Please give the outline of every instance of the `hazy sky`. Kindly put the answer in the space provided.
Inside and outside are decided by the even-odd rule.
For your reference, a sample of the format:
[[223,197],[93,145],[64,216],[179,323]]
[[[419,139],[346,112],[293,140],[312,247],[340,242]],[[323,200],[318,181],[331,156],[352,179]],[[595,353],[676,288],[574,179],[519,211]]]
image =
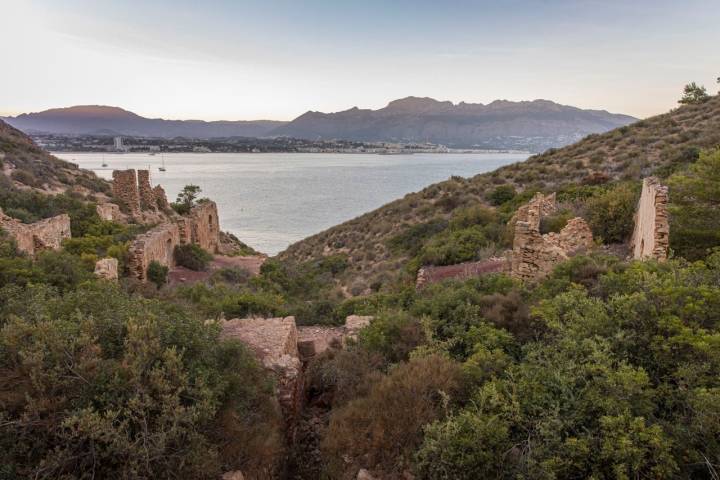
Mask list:
[[13,114],[79,104],[117,105],[149,117],[215,119],[290,119],[308,110],[337,111],[352,107],[377,108],[396,98],[412,95],[455,101],[488,102],[495,99],[526,100],[542,98],[587,108],[597,108],[644,117],[673,108],[684,84],[692,80],[705,84],[713,94],[719,89],[714,80],[720,73],[720,0],[508,0],[504,1],[422,0],[139,0],[0,0],[0,114]]

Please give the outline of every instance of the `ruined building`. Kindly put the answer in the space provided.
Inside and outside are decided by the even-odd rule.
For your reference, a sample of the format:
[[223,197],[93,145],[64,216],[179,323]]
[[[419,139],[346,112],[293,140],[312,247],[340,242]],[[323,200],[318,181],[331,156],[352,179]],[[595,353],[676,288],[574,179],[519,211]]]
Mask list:
[[635,226],[631,243],[633,259],[654,259],[662,261],[667,260],[669,244],[669,222],[667,209],[668,201],[668,188],[660,184],[658,179],[654,177],[648,177],[643,180],[642,192],[635,218]]
[[6,215],[0,209],[0,228],[4,230],[13,237],[17,245],[18,250],[33,256],[43,250],[59,250],[63,240],[71,237],[70,218],[67,214],[63,214],[53,217],[41,220],[31,224],[25,224],[16,219],[10,217]]
[[302,411],[305,395],[303,366],[309,359],[333,346],[343,347],[349,339],[356,339],[361,329],[369,325],[373,317],[352,315],[347,317],[344,325],[336,327],[320,326],[296,326],[295,317],[275,318],[258,318],[232,319],[221,323],[221,338],[239,340],[249,347],[259,362],[276,377],[275,393],[284,415],[288,435],[292,437],[298,420]]
[[420,289],[426,285],[442,281],[448,279],[454,279],[463,280],[481,276],[489,273],[502,272],[506,270],[507,260],[504,258],[488,258],[490,259],[473,262],[466,262],[458,264],[443,266],[425,266],[419,269],[416,280],[416,288]]
[[147,269],[151,262],[155,261],[165,266],[171,267],[175,266],[174,255],[175,246],[189,243],[198,245],[211,253],[217,253],[219,249],[219,221],[215,202],[206,200],[192,208],[188,216],[176,216],[141,235],[137,236],[129,248],[129,259],[128,263],[131,275],[141,280],[147,280]]
[[510,272],[513,277],[523,280],[533,280],[541,278],[550,273],[555,265],[578,253],[591,249],[593,245],[593,238],[591,230],[585,221],[578,217],[571,219],[559,233],[549,233],[544,235],[540,234],[540,222],[543,216],[551,214],[556,211],[555,194],[546,196],[538,192],[529,203],[518,210],[515,219],[515,231],[510,264]]
[[168,202],[164,190],[160,187],[153,188],[150,183],[150,174],[149,170],[139,170],[130,169],[126,170],[117,170],[113,171],[113,176],[112,189],[114,197],[118,200],[132,218],[136,220],[140,220],[142,216],[142,212],[155,212],[167,210]]

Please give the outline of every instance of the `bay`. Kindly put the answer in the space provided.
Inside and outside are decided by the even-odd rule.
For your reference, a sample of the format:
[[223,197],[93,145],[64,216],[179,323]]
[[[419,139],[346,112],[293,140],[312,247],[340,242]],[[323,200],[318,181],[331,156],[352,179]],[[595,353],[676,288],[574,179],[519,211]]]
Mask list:
[[[115,154],[75,153],[62,152],[54,155],[94,171],[103,178],[111,179],[112,169],[151,169],[151,183],[163,185],[171,202],[186,184],[201,186],[202,194],[217,202],[222,229],[232,233],[257,250],[272,255],[284,250],[290,244],[379,207],[384,204],[454,175],[469,177],[507,164],[525,160],[528,155],[512,153],[376,155],[372,154],[288,153],[245,154],[185,153],[153,155],[139,153]],[[164,157],[166,172],[158,171]],[[104,161],[108,168],[101,167]]]

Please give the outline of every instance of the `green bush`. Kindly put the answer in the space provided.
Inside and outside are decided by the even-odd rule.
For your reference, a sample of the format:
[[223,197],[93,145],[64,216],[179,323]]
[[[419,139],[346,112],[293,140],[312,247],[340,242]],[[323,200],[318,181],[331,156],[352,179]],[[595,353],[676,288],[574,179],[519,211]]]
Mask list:
[[605,243],[620,243],[628,241],[634,228],[634,218],[639,198],[639,184],[635,182],[618,184],[609,189],[589,198],[586,202],[586,217],[595,237],[600,239]]
[[147,279],[155,284],[159,289],[166,284],[169,271],[169,269],[167,266],[163,265],[156,261],[152,261],[148,266],[147,271]]
[[209,263],[214,258],[211,254],[195,244],[185,244],[175,246],[174,253],[174,257],[177,264],[179,265],[195,271],[201,271],[206,269]]
[[491,192],[487,196],[488,201],[493,205],[498,206],[503,204],[513,199],[516,195],[516,189],[511,185],[507,184],[505,185],[501,185],[497,187]]

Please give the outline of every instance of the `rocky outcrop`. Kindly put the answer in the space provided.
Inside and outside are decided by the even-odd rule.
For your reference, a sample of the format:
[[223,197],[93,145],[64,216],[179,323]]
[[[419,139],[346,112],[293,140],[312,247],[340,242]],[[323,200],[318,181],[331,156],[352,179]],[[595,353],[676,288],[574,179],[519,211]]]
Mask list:
[[648,177],[643,180],[642,192],[635,218],[635,226],[631,243],[634,259],[654,259],[662,261],[667,260],[669,244],[669,221],[667,208],[669,199],[667,187],[660,184],[659,180],[654,177]]
[[522,280],[536,280],[548,275],[557,264],[578,253],[591,249],[593,245],[592,231],[583,219],[578,217],[571,219],[559,233],[540,234],[540,222],[543,216],[556,212],[555,194],[546,196],[538,192],[529,203],[519,209],[515,217],[515,228],[512,252],[508,255],[511,259],[510,264],[510,272],[513,277]]
[[115,258],[104,258],[97,261],[95,265],[94,274],[101,279],[117,281],[118,277],[118,260]]
[[142,280],[147,280],[147,269],[151,262],[156,261],[162,265],[170,267],[174,266],[174,249],[180,242],[180,232],[177,224],[173,223],[165,223],[154,228],[145,233],[138,236],[136,238],[129,247],[129,253],[128,264],[130,275]]
[[0,209],[0,227],[9,233],[14,239],[17,245],[18,250],[33,256],[44,250],[59,250],[63,240],[71,236],[70,218],[67,214],[63,214],[53,217],[41,220],[31,224],[25,224],[17,220],[6,215]]
[[298,350],[298,334],[294,316],[283,318],[258,318],[232,319],[222,323],[221,338],[239,340],[247,345],[264,367],[273,372],[277,380],[276,387],[276,394],[284,414],[289,434],[291,437],[300,414],[302,408],[304,396],[304,381],[301,361]]
[[507,259],[494,257],[489,259],[475,262],[468,262],[445,266],[423,266],[418,272],[416,280],[416,288],[419,289],[429,284],[451,279],[463,280],[506,270]]

